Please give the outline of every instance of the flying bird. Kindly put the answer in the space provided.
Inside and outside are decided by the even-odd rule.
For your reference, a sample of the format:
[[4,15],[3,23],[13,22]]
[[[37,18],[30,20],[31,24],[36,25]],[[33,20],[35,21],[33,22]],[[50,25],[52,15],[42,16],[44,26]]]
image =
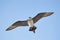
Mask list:
[[40,12],[42,13],[38,13],[35,17],[31,18],[30,16],[29,19],[22,21],[18,21],[14,23],[9,27],[5,30],[7,31],[11,30],[17,27],[28,26],[29,26],[29,31],[33,31],[31,32],[35,33],[35,31],[37,28],[34,24],[40,19],[44,17],[45,17],[49,16],[53,14],[53,12]]

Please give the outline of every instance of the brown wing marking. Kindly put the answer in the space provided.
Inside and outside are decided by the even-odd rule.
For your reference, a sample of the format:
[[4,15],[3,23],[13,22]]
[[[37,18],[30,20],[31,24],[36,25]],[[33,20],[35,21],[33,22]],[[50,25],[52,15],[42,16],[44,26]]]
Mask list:
[[28,26],[27,21],[18,21],[16,22],[6,29],[6,31],[11,30],[19,26]]
[[49,16],[53,14],[53,12],[44,12],[37,14],[33,19],[34,23],[35,23],[40,19],[44,17],[45,17]]

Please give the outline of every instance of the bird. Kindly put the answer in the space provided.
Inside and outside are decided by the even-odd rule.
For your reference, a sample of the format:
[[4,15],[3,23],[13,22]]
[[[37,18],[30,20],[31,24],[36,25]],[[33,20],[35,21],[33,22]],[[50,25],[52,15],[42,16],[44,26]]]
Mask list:
[[6,31],[12,30],[13,29],[17,27],[29,26],[29,31],[33,31],[31,32],[35,33],[35,30],[38,28],[34,25],[37,21],[38,22],[39,19],[52,15],[54,12],[41,12],[39,13],[35,16],[32,18],[33,17],[29,17],[29,19],[22,21],[17,21],[7,28]]

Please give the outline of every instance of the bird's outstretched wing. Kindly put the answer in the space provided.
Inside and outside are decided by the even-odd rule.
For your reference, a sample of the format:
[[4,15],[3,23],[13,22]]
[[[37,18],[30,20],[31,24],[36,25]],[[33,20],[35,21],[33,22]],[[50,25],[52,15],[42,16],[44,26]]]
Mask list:
[[[17,27],[18,26],[28,26],[27,21],[28,20],[24,21],[18,21],[16,22],[6,29],[6,31],[11,30]],[[42,12],[44,13],[40,13],[36,15],[33,19],[34,23],[35,23],[40,19],[43,17],[49,16],[54,13],[52,12]]]
[[49,16],[53,14],[53,12],[41,12],[43,13],[38,13],[33,19],[34,23],[35,23],[40,19],[44,17],[45,17]]
[[24,21],[18,21],[16,22],[6,29],[6,31],[12,30],[13,29],[19,26],[28,26],[27,21],[28,20]]

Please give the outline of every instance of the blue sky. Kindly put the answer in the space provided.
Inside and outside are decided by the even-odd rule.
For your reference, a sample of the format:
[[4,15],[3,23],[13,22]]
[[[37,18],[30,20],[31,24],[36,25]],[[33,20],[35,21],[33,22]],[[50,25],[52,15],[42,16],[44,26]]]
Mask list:
[[[60,15],[60,7],[59,3],[60,5],[60,0],[0,0],[0,40],[59,40],[60,38],[59,39],[60,35],[60,17],[59,19]],[[40,12],[54,12],[54,14],[48,17],[43,18],[36,23],[35,24],[36,28],[37,27],[36,33],[35,34],[32,32],[27,31],[29,30],[28,26],[24,27],[18,27],[10,31],[5,31],[6,29],[7,28],[15,22],[21,20],[25,20],[29,18],[27,17],[32,17],[32,18]]]

